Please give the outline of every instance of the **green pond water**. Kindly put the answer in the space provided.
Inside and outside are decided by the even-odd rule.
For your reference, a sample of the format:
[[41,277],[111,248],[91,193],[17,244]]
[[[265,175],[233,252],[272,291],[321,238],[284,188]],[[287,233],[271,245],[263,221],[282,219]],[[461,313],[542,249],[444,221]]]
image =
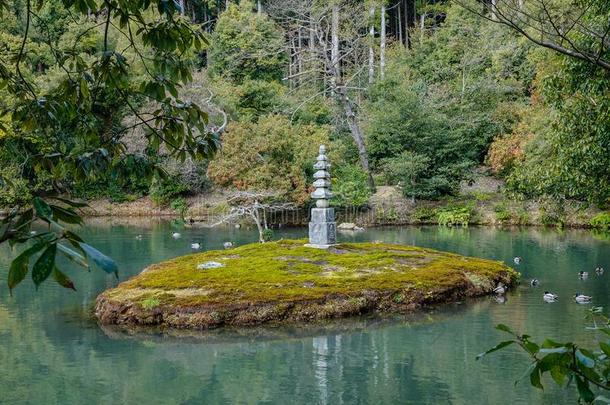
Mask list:
[[[504,261],[513,266],[512,257],[523,256],[523,263],[517,267],[525,279],[540,278],[540,288],[531,288],[527,282],[510,292],[503,304],[490,297],[445,306],[406,316],[370,317],[307,325],[177,334],[148,331],[135,334],[112,328],[100,328],[90,315],[95,295],[117,283],[101,271],[88,272],[65,265],[79,290],[73,293],[47,281],[37,292],[29,279],[18,287],[11,298],[4,282],[12,252],[0,249],[0,403],[65,404],[151,404],[186,403],[227,404],[238,403],[313,404],[400,403],[427,404],[489,404],[576,403],[574,393],[556,388],[547,379],[545,392],[531,388],[527,382],[513,385],[527,367],[527,357],[515,349],[503,351],[477,362],[475,356],[506,337],[492,327],[500,322],[539,338],[548,337],[588,344],[595,342],[595,332],[586,330],[585,313],[590,306],[575,304],[570,296],[578,291],[594,296],[594,304],[609,308],[608,291],[610,276],[610,240],[584,231],[558,231],[539,229],[504,230],[489,228],[404,227],[373,229],[354,235],[340,234],[341,241],[380,240],[428,247]],[[118,261],[122,280],[140,272],[148,264],[191,252],[190,242],[200,241],[205,249],[219,249],[226,240],[242,245],[256,240],[255,230],[184,228],[162,221],[119,222],[103,219],[91,221],[82,233],[88,241]],[[306,237],[306,228],[277,230],[276,237]],[[542,295],[545,288],[560,295],[560,300],[552,304],[543,303]],[[581,282],[576,275],[580,269],[591,272],[589,279]],[[593,270],[601,264],[609,271],[597,277]],[[177,230],[183,235],[176,241],[170,235]]]

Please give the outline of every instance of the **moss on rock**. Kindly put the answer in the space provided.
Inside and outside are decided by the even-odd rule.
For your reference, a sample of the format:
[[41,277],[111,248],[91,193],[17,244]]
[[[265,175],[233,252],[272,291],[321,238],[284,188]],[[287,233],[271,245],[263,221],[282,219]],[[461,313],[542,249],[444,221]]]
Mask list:
[[[325,250],[304,247],[304,240],[283,240],[278,242],[245,245],[228,251],[212,251],[180,257],[148,267],[145,271],[115,288],[106,291],[97,298],[96,315],[103,324],[158,325],[180,328],[210,328],[225,325],[252,325],[270,322],[297,321],[351,316],[374,311],[385,312],[404,312],[429,304],[455,301],[463,298],[488,294],[499,281],[511,285],[519,274],[501,262],[469,257],[412,246],[378,243],[347,243]],[[208,262],[219,262],[223,267],[201,269],[199,265]]]

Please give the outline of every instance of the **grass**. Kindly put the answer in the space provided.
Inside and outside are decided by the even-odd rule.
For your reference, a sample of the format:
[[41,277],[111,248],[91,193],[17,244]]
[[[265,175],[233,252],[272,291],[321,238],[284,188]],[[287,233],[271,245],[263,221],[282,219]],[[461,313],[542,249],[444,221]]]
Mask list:
[[[516,277],[517,273],[500,262],[469,257],[411,246],[377,243],[346,243],[329,250],[323,250],[304,247],[305,240],[284,240],[262,244],[252,244],[225,251],[212,251],[185,256],[151,266],[146,271],[102,294],[108,299],[117,302],[132,302],[145,309],[161,306],[176,306],[185,307],[222,304],[226,305],[270,303],[288,303],[298,301],[318,300],[330,297],[357,297],[365,291],[386,291],[396,294],[394,300],[400,302],[405,291],[421,290],[423,293],[466,283],[476,280],[489,283],[500,275]],[[203,270],[197,269],[197,265],[209,261],[221,262],[225,267]]]

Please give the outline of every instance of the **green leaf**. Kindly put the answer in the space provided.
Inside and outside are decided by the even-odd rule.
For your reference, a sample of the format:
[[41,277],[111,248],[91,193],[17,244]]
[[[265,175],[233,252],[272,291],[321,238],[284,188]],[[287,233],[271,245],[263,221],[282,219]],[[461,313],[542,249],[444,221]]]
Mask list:
[[579,362],[584,366],[588,368],[593,368],[595,365],[595,360],[587,356],[579,349],[577,349],[575,355]]
[[13,260],[10,266],[8,277],[8,286],[10,290],[16,287],[25,277],[27,273],[29,266],[29,260],[32,255],[38,252],[43,249],[47,243],[41,242],[29,248],[24,251],[18,256]]
[[577,388],[579,393],[580,399],[588,403],[592,403],[595,398],[595,397],[592,391],[590,390],[588,382],[580,377],[581,376],[577,376],[575,377]]
[[115,274],[118,278],[118,267],[116,263],[109,257],[100,252],[96,249],[86,243],[80,242],[79,245],[84,251],[88,257],[92,259],[96,265],[106,272]]
[[557,365],[554,365],[550,370],[551,377],[552,377],[556,384],[561,386],[564,384],[566,376],[561,366]]
[[33,205],[39,218],[50,220],[51,216],[52,216],[53,212],[51,208],[45,201],[38,197],[34,197],[33,200]]
[[605,342],[600,342],[599,344],[600,348],[603,352],[605,355],[610,357],[610,344],[609,344]]
[[43,252],[36,262],[34,263],[32,271],[32,278],[34,282],[37,287],[48,278],[52,271],[55,266],[55,261],[57,249],[57,244],[52,242]]
[[86,268],[90,267],[89,266],[84,256],[64,245],[60,244],[56,245],[61,252],[61,253],[70,260],[77,264]]
[[502,331],[509,333],[514,335],[514,333],[509,327],[504,324],[497,324],[495,328]]
[[54,199],[62,202],[72,207],[77,208],[81,208],[86,207],[89,205],[87,203],[83,202],[76,201],[60,197],[53,197]]
[[531,385],[537,388],[542,389],[543,389],[543,387],[541,383],[541,377],[540,368],[536,365],[530,374],[530,381]]
[[602,396],[597,396],[594,400],[594,402],[601,402],[605,403],[610,404],[610,399],[606,397]]
[[66,223],[71,224],[79,224],[79,225],[83,223],[81,216],[71,209],[67,209],[59,206],[51,205],[51,208],[53,212],[55,219],[60,220]]
[[508,340],[510,341],[504,341],[498,344],[492,348],[476,356],[476,360],[478,360],[483,357],[493,352],[497,351],[514,343],[516,342],[512,340]]
[[54,279],[57,283],[63,287],[76,291],[76,289],[71,279],[68,277],[56,267],[55,267],[52,274]]
[[523,341],[523,345],[528,352],[528,353],[532,355],[536,354],[539,350],[540,349],[538,345],[535,343],[528,340]]

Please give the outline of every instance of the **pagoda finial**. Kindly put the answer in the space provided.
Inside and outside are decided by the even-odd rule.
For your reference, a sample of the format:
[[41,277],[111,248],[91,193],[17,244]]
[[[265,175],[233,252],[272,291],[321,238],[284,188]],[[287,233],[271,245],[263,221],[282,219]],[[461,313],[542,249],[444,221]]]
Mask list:
[[316,200],[316,207],[321,208],[328,208],[330,198],[332,198],[332,194],[330,190],[331,186],[330,169],[331,166],[326,155],[326,147],[322,144],[319,149],[319,153],[315,165],[313,166],[316,171],[313,176],[315,180],[313,184],[315,190],[312,194],[311,197]]

